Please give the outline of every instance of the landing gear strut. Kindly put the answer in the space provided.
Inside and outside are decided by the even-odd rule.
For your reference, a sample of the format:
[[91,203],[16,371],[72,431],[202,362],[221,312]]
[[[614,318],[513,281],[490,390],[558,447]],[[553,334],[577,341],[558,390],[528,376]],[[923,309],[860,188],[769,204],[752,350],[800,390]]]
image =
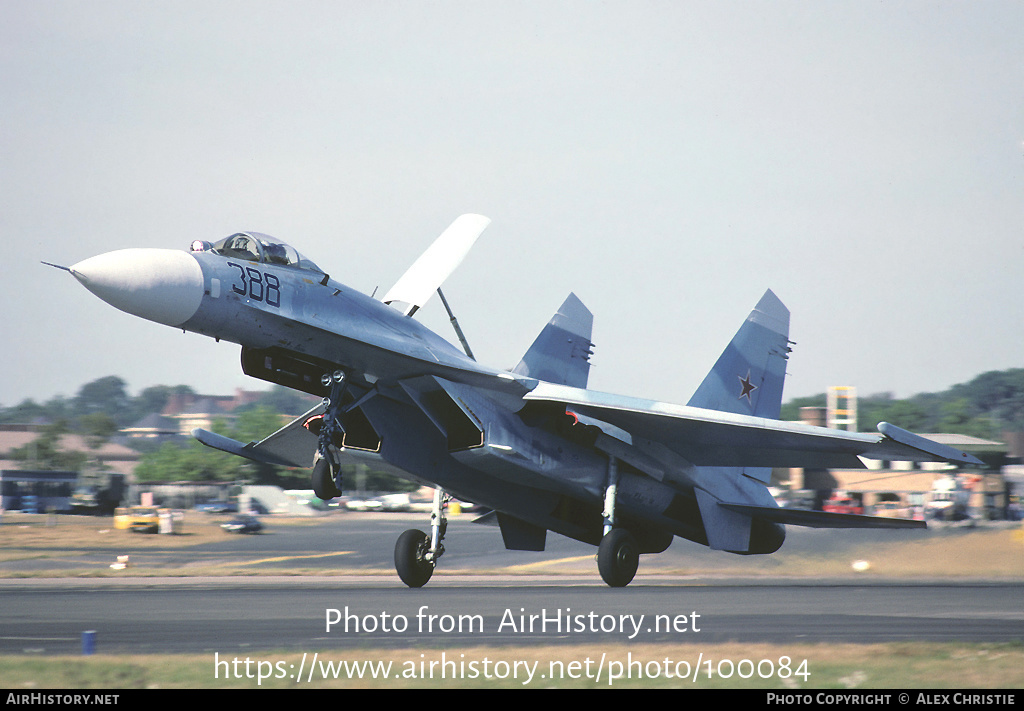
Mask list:
[[599,546],[597,559],[599,571],[603,580],[611,587],[623,587],[629,584],[637,572],[639,560],[639,547],[633,535],[623,528],[616,527],[616,514],[615,510],[618,480],[617,460],[613,457],[609,457],[603,516],[604,520],[604,534]]
[[443,540],[445,536],[447,524],[446,511],[450,496],[440,488],[435,488],[431,516],[431,532],[429,536],[421,531],[414,529],[407,530],[398,538],[395,548],[395,567],[400,578],[407,586],[415,588],[421,587],[429,581],[437,561],[444,552]]
[[340,445],[343,440],[344,431],[339,424],[339,420],[346,377],[344,371],[338,370],[331,374],[325,374],[322,379],[323,385],[330,385],[330,394],[324,401],[326,408],[324,415],[307,423],[307,427],[319,437],[318,448],[312,472],[311,483],[315,495],[322,500],[328,500],[341,495],[341,477],[340,464],[334,448]]

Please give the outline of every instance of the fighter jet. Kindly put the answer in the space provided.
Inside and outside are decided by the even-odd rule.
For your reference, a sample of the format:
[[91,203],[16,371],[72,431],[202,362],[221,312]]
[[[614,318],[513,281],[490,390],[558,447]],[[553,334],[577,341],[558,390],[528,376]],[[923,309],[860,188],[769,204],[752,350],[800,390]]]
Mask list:
[[241,345],[241,369],[250,376],[322,397],[322,403],[262,441],[244,444],[199,428],[192,433],[202,444],[257,461],[291,467],[310,467],[313,492],[326,501],[341,494],[343,464],[360,461],[435,488],[429,532],[412,529],[399,536],[394,553],[397,574],[410,588],[426,585],[444,551],[448,503],[453,496],[488,510],[478,521],[497,526],[508,550],[544,551],[548,530],[597,546],[597,567],[604,582],[617,588],[631,583],[642,555],[663,552],[676,537],[735,554],[771,554],[785,542],[785,526],[917,528],[924,522],[779,508],[768,489],[772,467],[860,467],[862,458],[980,464],[974,457],[883,422],[875,433],[858,433],[779,421],[786,364],[790,356],[789,311],[772,291],[765,292],[686,406],[588,390],[593,315],[573,293],[568,296],[515,367],[507,370],[478,364],[452,315],[462,349],[425,327],[414,316],[450,276],[491,221],[479,215],[462,215],[442,234],[380,300],[347,287],[286,243],[257,232],[240,232],[214,243],[196,240],[188,251],[136,248],[105,253],[65,268],[92,293],[121,310],[154,322]]

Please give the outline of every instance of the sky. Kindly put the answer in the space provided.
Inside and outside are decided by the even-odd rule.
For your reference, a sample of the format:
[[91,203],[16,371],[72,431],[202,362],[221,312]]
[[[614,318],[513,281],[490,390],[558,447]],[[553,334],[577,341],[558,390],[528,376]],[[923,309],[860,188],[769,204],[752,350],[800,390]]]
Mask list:
[[[74,395],[84,383],[113,374],[124,378],[132,395],[149,386],[186,384],[207,395],[270,387],[241,374],[238,347],[122,314],[41,260],[68,265],[99,253],[127,247],[187,248],[193,238],[214,241],[239,230],[258,230],[290,243],[344,284],[381,295],[460,213],[483,213],[493,221],[444,290],[479,361],[511,369],[570,291],[595,313],[592,389],[684,404],[765,289],[772,288],[792,312],[786,400],[852,384],[860,394],[937,392],[987,371],[1024,366],[1024,41],[1024,2],[570,1],[236,1],[0,0],[0,334],[0,406]],[[456,338],[436,298],[416,315],[446,338]]]

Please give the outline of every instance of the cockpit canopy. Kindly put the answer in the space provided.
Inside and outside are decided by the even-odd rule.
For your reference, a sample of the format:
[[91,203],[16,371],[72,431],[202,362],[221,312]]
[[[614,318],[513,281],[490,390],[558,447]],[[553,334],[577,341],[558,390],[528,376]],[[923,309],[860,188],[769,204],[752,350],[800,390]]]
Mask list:
[[289,266],[314,272],[320,275],[326,275],[318,266],[289,245],[264,234],[256,232],[237,233],[211,245],[203,242],[192,243],[192,251],[210,251],[221,256],[248,261],[274,265]]

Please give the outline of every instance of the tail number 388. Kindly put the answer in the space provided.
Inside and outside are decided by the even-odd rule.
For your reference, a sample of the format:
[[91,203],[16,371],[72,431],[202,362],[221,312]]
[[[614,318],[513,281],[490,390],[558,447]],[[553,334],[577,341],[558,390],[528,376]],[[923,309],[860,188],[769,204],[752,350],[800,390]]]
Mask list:
[[239,271],[240,283],[236,282],[232,286],[233,292],[259,302],[263,302],[272,307],[280,307],[281,299],[280,282],[277,276],[268,272],[262,272],[252,266],[246,266],[233,262],[228,262],[227,265]]

